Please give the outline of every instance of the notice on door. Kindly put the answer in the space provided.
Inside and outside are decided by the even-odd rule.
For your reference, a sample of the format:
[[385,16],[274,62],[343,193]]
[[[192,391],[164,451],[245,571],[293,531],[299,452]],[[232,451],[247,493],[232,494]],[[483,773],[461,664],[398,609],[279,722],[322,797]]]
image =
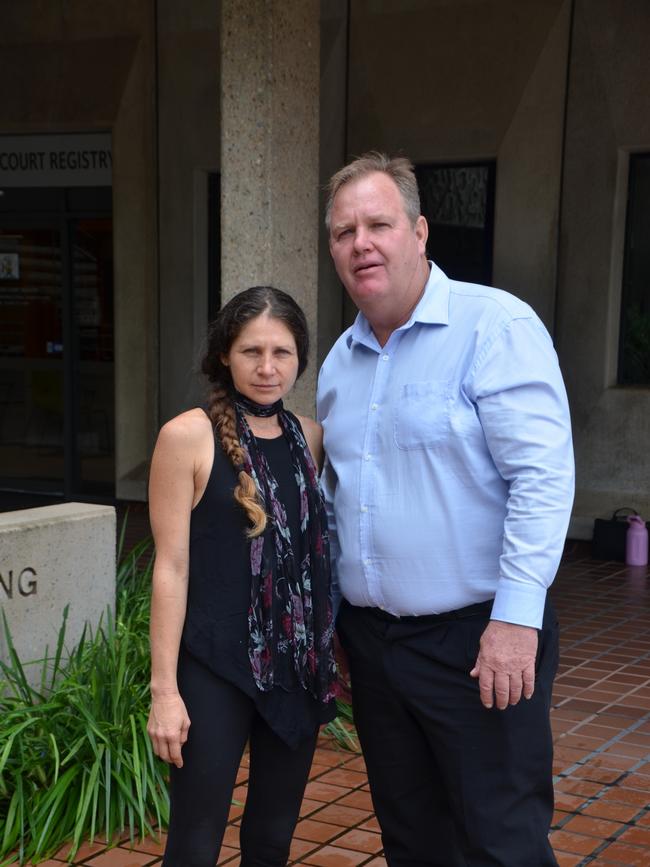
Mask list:
[[88,133],[82,134],[18,135],[0,136],[0,187],[41,187],[110,186],[112,182],[111,133]]

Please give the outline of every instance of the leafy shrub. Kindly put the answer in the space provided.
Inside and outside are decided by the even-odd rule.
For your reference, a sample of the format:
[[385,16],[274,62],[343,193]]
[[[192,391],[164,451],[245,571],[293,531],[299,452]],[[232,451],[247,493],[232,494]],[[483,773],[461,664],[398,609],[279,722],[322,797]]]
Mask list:
[[111,841],[128,830],[132,838],[153,833],[155,826],[167,823],[166,765],[154,756],[146,730],[149,703],[148,684],[148,613],[152,564],[151,541],[143,541],[118,565],[116,617],[108,610],[94,634],[87,629],[71,653],[65,652],[66,609],[54,656],[40,661],[40,684],[31,686],[24,665],[17,656],[5,621],[4,625],[10,657],[9,664],[0,663],[4,684],[0,689],[0,856],[4,864],[44,859],[72,840],[71,857],[86,838],[98,837]]

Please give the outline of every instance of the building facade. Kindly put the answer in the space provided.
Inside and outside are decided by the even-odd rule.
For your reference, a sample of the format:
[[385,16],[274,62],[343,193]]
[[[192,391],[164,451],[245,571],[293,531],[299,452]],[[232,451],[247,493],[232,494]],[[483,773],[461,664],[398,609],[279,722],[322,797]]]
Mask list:
[[17,491],[76,499],[145,499],[148,462],[159,424],[202,399],[197,370],[208,321],[224,300],[248,285],[271,282],[293,293],[307,310],[315,341],[309,372],[296,396],[297,408],[311,411],[318,362],[354,314],[329,261],[322,221],[322,184],[348,157],[372,148],[407,155],[415,162],[431,236],[430,253],[452,277],[489,283],[513,292],[534,306],[555,339],[569,392],[575,432],[578,488],[573,533],[587,532],[592,518],[625,504],[650,513],[650,243],[650,8],[645,0],[290,0],[104,0],[90,4],[77,0],[2,0],[0,146],[0,486],[7,495]]

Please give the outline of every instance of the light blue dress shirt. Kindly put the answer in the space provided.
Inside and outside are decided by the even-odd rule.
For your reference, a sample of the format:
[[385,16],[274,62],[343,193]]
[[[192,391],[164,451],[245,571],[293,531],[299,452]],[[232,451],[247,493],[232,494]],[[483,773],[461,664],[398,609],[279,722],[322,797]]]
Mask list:
[[335,344],[320,370],[317,402],[327,458],[322,480],[330,514],[334,577],[343,596],[353,605],[378,607],[400,616],[445,612],[494,598],[491,618],[534,627],[541,626],[546,593],[559,564],[573,500],[574,472],[569,411],[564,385],[550,337],[531,307],[513,296],[493,288],[449,280],[434,263],[424,293],[408,321],[393,333],[382,348],[362,313]]

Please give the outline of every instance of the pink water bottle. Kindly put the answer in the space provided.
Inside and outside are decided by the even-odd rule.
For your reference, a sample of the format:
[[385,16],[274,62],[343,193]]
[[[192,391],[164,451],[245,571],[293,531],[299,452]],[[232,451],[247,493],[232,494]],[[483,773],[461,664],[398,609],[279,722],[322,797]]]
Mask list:
[[627,516],[628,528],[626,536],[626,564],[632,566],[644,566],[648,564],[648,531],[644,520],[639,515]]

